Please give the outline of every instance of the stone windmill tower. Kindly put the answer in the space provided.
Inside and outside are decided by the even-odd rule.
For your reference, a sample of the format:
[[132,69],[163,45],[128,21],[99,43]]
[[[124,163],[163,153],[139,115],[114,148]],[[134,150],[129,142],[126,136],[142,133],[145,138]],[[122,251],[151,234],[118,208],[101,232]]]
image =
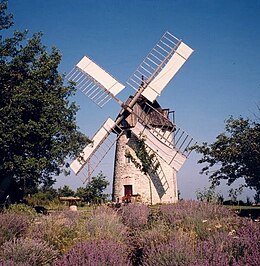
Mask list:
[[[147,173],[140,171],[140,167],[142,167],[142,161],[137,157],[138,152],[137,149],[141,149],[144,147],[140,147],[140,136],[138,137],[132,132],[137,124],[137,120],[136,115],[131,114],[122,121],[121,126],[124,130],[124,134],[119,137],[116,143],[115,161],[113,187],[113,201],[124,201],[128,202],[135,201],[139,201],[153,204],[161,202],[176,202],[178,197],[177,191],[176,170],[158,156],[150,149],[146,147],[148,158],[156,169],[149,169]],[[172,140],[175,129],[174,121],[170,119],[170,111],[167,109],[162,109],[156,100],[150,107],[145,97],[140,97],[133,108],[135,114],[142,118],[153,130],[165,135]],[[148,157],[153,154],[152,158]]]
[[[122,108],[115,121],[110,118],[104,123],[94,136],[91,144],[85,147],[80,156],[71,163],[72,170],[77,174],[91,160],[92,167],[90,173],[94,171],[110,149],[116,143],[113,189],[113,200],[119,202],[138,201],[153,204],[161,202],[177,202],[177,188],[176,175],[189,154],[188,148],[193,141],[185,132],[177,128],[171,116],[172,112],[160,106],[156,99],[177,72],[190,56],[193,50],[170,33],[166,32],[126,83],[135,90],[135,94],[129,97],[124,103],[115,96],[125,87],[85,55],[67,76],[69,80],[76,82],[76,87],[101,107],[113,98]],[[116,135],[116,139],[110,139],[112,135]]]

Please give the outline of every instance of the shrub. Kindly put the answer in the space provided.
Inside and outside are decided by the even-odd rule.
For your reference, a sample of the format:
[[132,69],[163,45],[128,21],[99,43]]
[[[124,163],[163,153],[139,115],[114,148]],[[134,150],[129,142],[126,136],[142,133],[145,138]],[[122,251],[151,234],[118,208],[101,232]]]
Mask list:
[[131,265],[128,258],[129,252],[127,246],[121,243],[116,242],[111,239],[93,239],[82,242],[78,244],[63,256],[60,260],[56,262],[55,266],[64,266],[79,265],[98,266],[102,265],[117,266],[124,266]]
[[120,241],[124,242],[127,236],[127,232],[126,228],[122,223],[118,214],[112,209],[107,207],[101,206],[103,207],[98,207],[97,209],[93,210],[92,215],[86,220],[85,227],[85,234],[92,238],[110,238],[120,242]]
[[195,265],[206,265],[204,266],[213,265],[221,265],[225,266],[234,265],[233,263],[234,259],[232,252],[234,243],[234,237],[226,232],[216,232],[216,233],[208,237],[208,239],[201,241],[199,241],[197,247],[196,245],[197,257],[197,264]]
[[243,225],[238,228],[237,234],[237,238],[235,238],[236,246],[236,251],[239,247],[239,250],[241,250],[241,256],[239,260],[241,264],[239,265],[248,265],[255,266],[259,265],[260,257],[260,225],[259,223],[255,223],[251,221],[245,221]]
[[61,252],[64,252],[72,246],[73,246],[78,239],[80,233],[77,227],[79,219],[79,215],[77,212],[66,211],[62,212],[58,212],[54,213],[48,216],[42,216],[32,224],[28,233],[28,236],[33,239],[39,239],[43,240],[47,242],[52,246],[53,246]]
[[151,227],[147,227],[142,230],[136,230],[132,232],[131,237],[131,244],[133,248],[132,256],[132,260],[134,263],[134,265],[140,265],[142,260],[143,254],[147,252],[152,248],[160,244],[167,243],[169,239],[171,232],[171,230],[168,225],[165,224],[163,220],[159,220],[155,222],[153,222]]
[[20,236],[24,235],[31,221],[27,215],[20,214],[14,213],[3,213],[1,214],[0,215],[0,245],[6,241],[10,240],[16,237],[20,237]]
[[36,193],[29,196],[25,197],[26,202],[31,206],[48,206],[54,202],[57,203],[59,203],[56,190],[52,188],[48,189],[50,190],[44,191],[40,191]]
[[184,235],[180,236],[181,235],[176,234],[169,239],[169,241],[160,243],[155,243],[148,249],[144,249],[143,260],[142,265],[147,266],[153,265],[160,266],[168,265],[175,266],[189,265],[193,265],[192,263],[194,256],[192,247],[189,242],[189,238],[185,237]]
[[5,210],[5,213],[14,213],[27,215],[32,217],[30,218],[33,218],[37,216],[37,213],[35,209],[30,206],[29,206],[25,204],[12,204],[8,207],[9,208]]
[[160,209],[163,218],[171,227],[178,228],[183,228],[183,230],[188,231],[194,232],[199,238],[204,239],[216,231],[228,231],[232,229],[239,223],[239,218],[235,217],[233,212],[225,207],[218,205],[206,202],[196,201],[181,201],[175,204],[162,205]]
[[169,238],[173,232],[173,231],[163,220],[155,222],[152,227],[142,230],[138,231],[138,236],[137,234],[138,239],[138,243],[139,247],[145,250],[147,250],[159,244],[168,242]]
[[199,241],[196,247],[196,253],[197,260],[195,265],[217,265],[238,266],[247,265],[254,266],[259,265],[260,255],[260,245],[259,241],[260,237],[260,228],[258,224],[254,224],[246,221],[246,222],[242,220],[243,222],[237,232],[234,229],[230,232],[216,232],[205,240]]
[[15,262],[12,260],[9,260],[5,261],[0,261],[0,266],[31,266],[27,263],[19,263]]
[[49,265],[58,257],[58,252],[52,248],[45,242],[41,240],[36,240],[21,238],[15,239],[6,242],[2,245],[1,250],[0,257],[2,261],[11,261],[15,263],[24,263],[33,266],[45,265]]
[[160,209],[165,219],[171,224],[175,224],[183,220],[187,217],[196,217],[202,220],[211,219],[228,218],[234,216],[234,214],[227,208],[220,205],[205,202],[189,200],[187,201],[180,201],[175,204],[171,204],[161,205]]
[[121,210],[121,215],[123,223],[127,226],[133,229],[137,229],[142,227],[147,224],[148,220],[149,213],[150,211],[148,206],[144,204],[133,203],[122,207]]

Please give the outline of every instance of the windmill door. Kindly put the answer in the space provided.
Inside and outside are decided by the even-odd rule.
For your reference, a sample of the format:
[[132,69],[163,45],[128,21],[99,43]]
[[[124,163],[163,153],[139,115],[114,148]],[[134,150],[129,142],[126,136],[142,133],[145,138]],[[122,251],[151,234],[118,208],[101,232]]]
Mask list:
[[126,202],[131,202],[131,201],[132,191],[133,193],[132,185],[124,185],[124,198]]

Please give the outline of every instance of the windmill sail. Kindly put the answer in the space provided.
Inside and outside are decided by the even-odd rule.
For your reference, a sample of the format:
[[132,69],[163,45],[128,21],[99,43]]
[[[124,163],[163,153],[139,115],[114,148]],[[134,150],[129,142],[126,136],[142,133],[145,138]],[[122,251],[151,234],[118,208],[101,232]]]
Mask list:
[[193,51],[190,47],[185,44],[170,33],[166,32],[144,60],[127,82],[133,89],[138,90],[140,89],[140,83],[143,90],[142,95],[152,102],[160,95],[162,91],[186,61],[192,53]]
[[107,119],[107,120],[97,132],[92,139],[92,143],[91,143],[84,148],[80,156],[72,162],[70,166],[71,168],[74,172],[76,174],[82,169],[91,157],[105,140],[112,131],[115,126],[115,122],[110,118]]
[[[170,33],[166,32],[129,79],[126,83],[135,90],[135,94],[123,102],[116,97],[125,87],[107,72],[85,55],[67,76],[68,80],[75,82],[77,89],[81,91],[99,106],[104,106],[110,99],[114,99],[122,107],[115,121],[109,118],[94,135],[92,143],[86,146],[78,158],[73,161],[70,166],[77,175],[84,166],[88,165],[86,179],[87,181],[116,142],[116,150],[113,187],[113,200],[119,201],[125,197],[130,188],[137,194],[142,195],[142,201],[153,203],[177,201],[177,192],[176,173],[182,166],[190,153],[189,146],[194,143],[192,138],[183,131],[176,128],[174,120],[174,113],[168,109],[162,109],[156,99],[193,52],[191,48]],[[148,178],[140,178],[142,175],[131,161],[125,161],[125,154],[140,135],[145,136],[145,150],[150,154],[155,167],[151,167]]]
[[177,72],[182,66],[186,61],[193,51],[192,49],[182,42],[181,42],[177,49],[171,58],[161,71],[159,73],[151,82],[143,92],[142,95],[144,96],[152,102],[160,95],[162,91],[167,85]]
[[[140,134],[145,136],[146,140],[145,141],[146,145],[151,149],[159,156],[169,165],[173,167],[178,172],[186,160],[189,153],[188,148],[191,143],[194,140],[182,131],[179,137],[177,137],[177,142],[174,143],[169,141],[160,135],[157,131],[150,129],[146,126],[138,122],[137,122],[134,128],[130,129],[139,138]],[[177,130],[175,140],[180,131],[181,130]]]
[[94,62],[86,56],[84,56],[71,72],[67,75],[67,79],[76,82],[76,88],[80,90],[93,101],[101,107],[105,105],[113,97],[119,104],[120,102],[115,96],[126,87],[119,82],[99,66]]

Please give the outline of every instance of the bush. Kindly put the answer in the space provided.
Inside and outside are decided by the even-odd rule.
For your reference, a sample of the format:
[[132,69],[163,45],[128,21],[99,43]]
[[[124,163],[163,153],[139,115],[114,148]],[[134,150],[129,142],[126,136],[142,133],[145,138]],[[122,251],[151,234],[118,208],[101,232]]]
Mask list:
[[180,235],[176,234],[170,238],[168,242],[155,243],[148,249],[144,249],[143,260],[142,265],[147,266],[155,265],[158,266],[163,266],[167,265],[176,266],[189,265],[193,265],[192,262],[194,258],[193,250],[191,245],[189,242],[189,238],[184,235]]
[[80,233],[78,229],[79,215],[77,212],[68,211],[59,212],[53,213],[48,216],[42,216],[32,224],[28,233],[28,236],[33,239],[40,239],[46,241],[49,245],[53,246],[61,252],[64,252],[72,246],[74,245],[81,233]]
[[228,266],[239,266],[246,265],[255,266],[259,265],[260,255],[260,229],[259,224],[245,221],[241,225],[237,231],[233,230],[229,232],[225,231],[217,231],[204,239],[197,239],[195,242],[190,234],[179,230],[168,235],[168,238],[158,238],[159,234],[152,238],[160,241],[153,241],[148,247],[144,246],[143,251],[143,265],[182,265],[205,266],[219,265]]
[[165,219],[171,224],[175,224],[183,220],[187,217],[194,217],[198,218],[202,220],[211,219],[211,220],[218,219],[228,218],[234,216],[234,213],[227,208],[220,205],[215,204],[207,202],[189,200],[187,201],[180,201],[175,204],[169,204],[161,205],[160,209]]
[[33,217],[37,216],[37,213],[35,209],[25,204],[12,204],[8,207],[9,208],[4,211],[8,213],[9,213],[26,214]]
[[234,253],[235,248],[234,243],[234,237],[226,232],[217,232],[213,235],[209,236],[206,240],[200,241],[198,243],[196,247],[197,254],[197,258],[196,265],[203,265],[207,266],[214,265],[224,265],[222,266],[228,265],[226,266],[232,265],[236,265],[238,264],[233,264],[235,260],[235,257],[240,257],[241,255],[242,254],[238,254],[238,250]]
[[123,223],[127,226],[133,229],[139,229],[147,224],[148,220],[149,213],[150,211],[148,206],[144,204],[138,204],[133,203],[122,207],[121,210],[121,215]]
[[258,223],[254,223],[251,221],[246,221],[242,226],[238,228],[237,233],[237,238],[235,238],[236,243],[236,247],[238,247],[241,251],[241,256],[239,259],[241,262],[240,266],[241,265],[248,265],[255,266],[259,265],[260,257],[260,224]]
[[41,240],[35,240],[23,238],[15,239],[6,242],[2,245],[1,250],[0,257],[2,261],[11,261],[15,263],[24,263],[31,266],[51,265],[53,261],[57,258],[58,252],[53,249],[45,242]]
[[128,258],[129,252],[127,246],[121,243],[116,242],[112,239],[92,239],[78,244],[63,256],[60,260],[56,262],[55,266],[63,266],[80,265],[97,266],[101,265],[116,266],[124,266],[131,265],[130,261]]
[[168,224],[167,226],[163,220],[157,220],[150,225],[152,226],[148,226],[142,230],[136,230],[132,232],[131,239],[131,244],[133,247],[133,253],[132,260],[134,261],[134,265],[140,265],[142,261],[143,255],[153,248],[159,244],[167,243],[171,234],[171,228],[169,228]]
[[181,228],[185,231],[190,231],[191,233],[195,233],[198,238],[205,239],[210,235],[217,231],[229,231],[233,229],[239,223],[239,219],[235,216],[233,212],[227,208],[220,205],[210,203],[206,202],[196,201],[181,201],[175,204],[162,205],[160,209],[163,218],[171,227],[176,228]]
[[85,225],[85,234],[90,237],[93,238],[110,238],[115,240],[116,241],[121,242],[119,241],[124,242],[127,236],[127,232],[126,228],[122,223],[118,214],[112,209],[107,207],[101,206],[103,207],[99,207],[93,211],[90,217],[86,220]]
[[139,242],[138,244],[142,249],[147,250],[155,246],[159,243],[167,243],[169,239],[169,238],[173,232],[173,230],[162,221],[158,221],[150,228],[146,228],[146,230],[141,230],[138,235],[139,240],[137,241]]
[[14,213],[1,213],[0,216],[0,245],[4,243],[4,242],[24,235],[31,221],[31,219],[26,215]]
[[[0,244],[3,244],[2,253],[0,250],[0,266],[26,266],[35,264],[27,264],[25,257],[30,255],[32,260],[44,259],[48,254],[42,253],[43,257],[40,256],[41,252],[37,253],[37,247],[50,249],[50,254],[57,256],[58,252],[64,255],[56,262],[53,256],[54,265],[163,265],[179,265],[206,266],[219,265],[238,266],[247,265],[254,266],[258,265],[260,258],[260,224],[247,219],[238,217],[233,211],[225,207],[205,202],[193,201],[182,201],[175,204],[161,205],[150,208],[141,204],[130,204],[115,211],[111,208],[101,206],[95,209],[91,208],[81,212],[65,211],[52,213],[48,216],[41,216],[23,215],[17,206],[10,212],[0,214]],[[47,262],[43,265],[51,264]]]
[[9,260],[5,261],[0,261],[0,266],[31,266],[27,263],[19,263],[15,262],[12,260]]
[[59,200],[58,197],[52,197],[52,195],[46,192],[47,193],[41,192],[39,192],[34,194],[29,197],[25,197],[27,204],[34,207],[35,206],[42,206],[49,207],[51,205],[55,204],[59,204]]

